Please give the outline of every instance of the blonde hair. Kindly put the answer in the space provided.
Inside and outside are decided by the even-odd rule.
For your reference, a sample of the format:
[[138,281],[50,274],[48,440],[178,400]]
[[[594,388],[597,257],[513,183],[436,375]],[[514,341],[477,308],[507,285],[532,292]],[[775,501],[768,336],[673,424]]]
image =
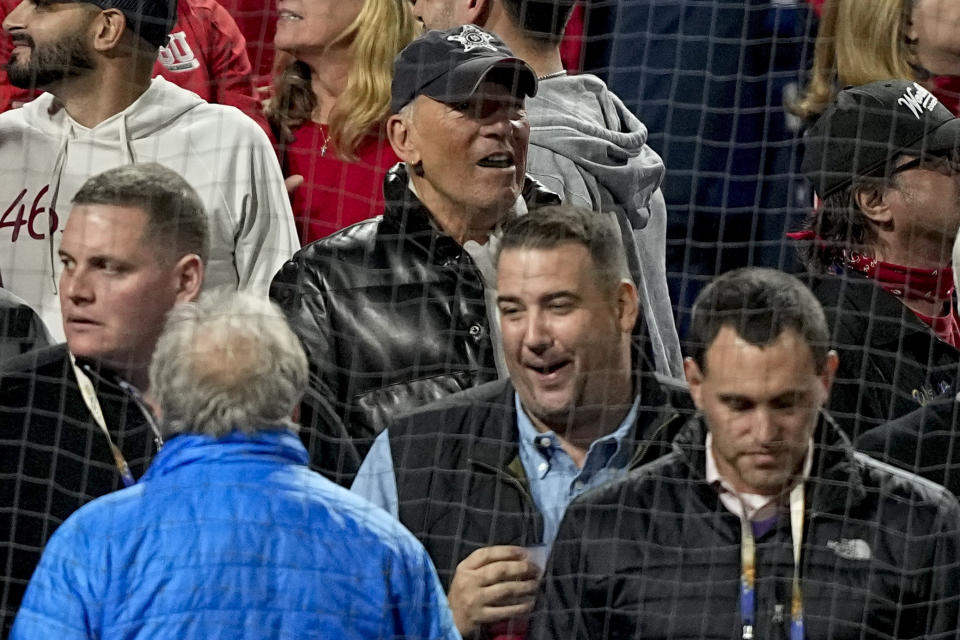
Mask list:
[[821,114],[839,89],[848,85],[859,85],[892,78],[914,80],[921,79],[922,73],[916,65],[916,56],[913,45],[908,43],[904,29],[912,11],[913,0],[828,0],[824,3],[816,42],[810,80],[802,96],[788,107],[793,113],[804,118],[812,119]]
[[[338,98],[329,116],[329,136],[341,158],[355,160],[357,147],[365,136],[382,125],[388,115],[394,57],[419,34],[419,26],[412,14],[408,0],[366,0],[354,22],[333,43],[349,42],[352,65],[344,91]],[[274,68],[276,74],[272,97],[265,101],[264,110],[279,139],[289,141],[291,129],[311,119],[317,100],[312,90],[309,67],[289,53],[278,52]]]

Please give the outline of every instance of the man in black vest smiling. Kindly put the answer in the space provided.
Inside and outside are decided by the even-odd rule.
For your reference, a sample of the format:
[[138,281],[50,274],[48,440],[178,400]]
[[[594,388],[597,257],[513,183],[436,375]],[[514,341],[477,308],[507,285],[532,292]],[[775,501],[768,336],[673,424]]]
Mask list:
[[505,226],[497,262],[497,297],[505,358],[511,380],[491,383],[431,404],[394,423],[377,439],[352,489],[395,514],[424,543],[445,586],[461,634],[516,632],[524,627],[537,584],[537,576],[568,502],[581,493],[661,453],[674,416],[648,362],[635,353],[631,334],[638,317],[637,290],[630,279],[619,228],[614,216],[568,206],[555,206],[513,220]]

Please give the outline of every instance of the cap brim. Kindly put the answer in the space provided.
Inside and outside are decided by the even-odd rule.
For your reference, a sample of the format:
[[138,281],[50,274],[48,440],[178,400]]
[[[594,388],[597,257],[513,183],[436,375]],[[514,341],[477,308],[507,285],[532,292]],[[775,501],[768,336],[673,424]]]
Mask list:
[[931,132],[917,145],[911,148],[915,150],[936,154],[942,154],[946,152],[960,151],[960,118],[955,118],[945,122]]
[[510,57],[497,58],[493,57],[483,57],[467,61],[449,73],[445,74],[420,89],[418,93],[445,103],[458,102],[469,98],[475,93],[482,82],[489,80],[502,85],[517,97],[537,95],[537,78],[532,68],[521,59]]
[[[884,172],[892,169],[895,158],[901,155],[943,155],[947,153],[960,152],[960,118],[952,118],[908,144],[899,147],[887,146],[880,143],[873,143],[873,147],[886,147],[886,153],[876,160],[850,171],[838,171],[831,174],[821,169],[801,169],[813,183],[820,198],[826,198],[853,183],[857,177],[872,176],[882,176]],[[856,157],[852,156],[848,159],[851,165],[855,164]],[[809,159],[804,156],[804,167]],[[816,155],[822,159],[823,151]]]

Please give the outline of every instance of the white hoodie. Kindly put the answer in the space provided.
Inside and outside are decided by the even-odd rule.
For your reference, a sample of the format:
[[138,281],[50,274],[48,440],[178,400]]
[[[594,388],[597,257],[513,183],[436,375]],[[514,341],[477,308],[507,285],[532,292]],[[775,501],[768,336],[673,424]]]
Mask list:
[[208,213],[210,235],[210,256],[206,267],[205,288],[227,285],[262,292],[265,297],[272,277],[299,246],[289,202],[279,164],[268,139],[258,125],[236,108],[208,103],[158,76],[138,99],[126,109],[90,129],[75,122],[48,92],[21,108],[0,114],[0,276],[3,286],[22,298],[39,313],[56,340],[64,339],[58,293],[59,266],[58,249],[73,197],[87,178],[109,169],[135,162],[157,162],[181,174],[197,191]]

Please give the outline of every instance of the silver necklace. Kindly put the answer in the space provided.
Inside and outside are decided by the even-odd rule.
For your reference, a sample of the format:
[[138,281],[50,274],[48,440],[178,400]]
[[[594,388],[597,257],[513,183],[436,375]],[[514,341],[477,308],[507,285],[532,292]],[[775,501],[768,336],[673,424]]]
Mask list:
[[538,81],[540,81],[562,76],[567,74],[566,70],[561,70],[556,72],[555,72],[544,75],[538,76]]
[[320,125],[320,132],[323,139],[322,145],[320,151],[321,149],[321,157],[325,157],[326,152],[328,147],[329,139],[326,133],[323,128],[323,125]]

